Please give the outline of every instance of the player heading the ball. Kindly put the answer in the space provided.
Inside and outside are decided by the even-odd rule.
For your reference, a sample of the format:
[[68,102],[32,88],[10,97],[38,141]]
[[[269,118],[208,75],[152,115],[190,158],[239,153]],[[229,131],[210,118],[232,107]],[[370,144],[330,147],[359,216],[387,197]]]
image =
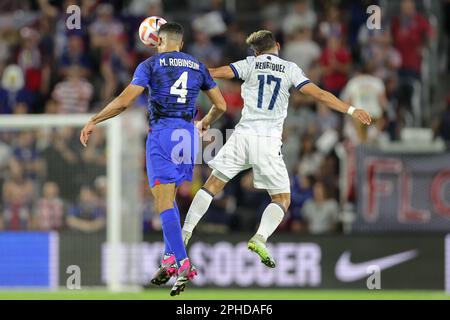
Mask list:
[[292,87],[339,112],[346,113],[368,126],[371,122],[370,115],[364,110],[351,106],[337,98],[331,93],[321,89],[310,81],[304,73],[295,63],[281,59],[278,55],[281,47],[270,31],[261,30],[251,34],[246,41],[253,50],[255,55],[229,65],[209,70],[213,78],[224,79],[238,78],[244,81],[241,88],[244,104],[242,116],[233,133],[214,159],[208,163],[213,170],[205,185],[197,192],[189,209],[183,228],[183,239],[187,244],[195,227],[208,209],[214,196],[223,189],[226,184],[241,171],[252,168],[255,188],[267,190],[272,200],[263,213],[258,230],[248,243],[248,248],[258,254],[262,262],[269,267],[275,267],[275,262],[266,246],[266,242],[281,222],[290,204],[290,181],[281,150],[282,142],[281,138],[284,120],[286,118],[290,91]]
[[[166,283],[174,275],[178,276],[170,294],[177,295],[184,290],[185,286],[197,273],[188,258],[182,237],[179,212],[175,200],[177,189],[182,182],[192,180],[197,144],[198,132],[193,122],[196,112],[195,103],[200,91],[204,91],[213,104],[206,116],[201,120],[199,130],[205,130],[226,111],[226,103],[220,91],[204,65],[193,57],[180,51],[183,45],[183,27],[176,23],[164,23],[159,28],[158,35],[157,54],[139,64],[130,83],[123,92],[88,122],[81,132],[80,141],[85,146],[95,126],[99,123],[120,114],[132,105],[134,100],[147,88],[149,89],[148,109],[151,129],[148,134],[146,145],[146,165],[149,184],[155,199],[156,210],[160,215],[165,244],[164,255],[160,268],[151,282],[158,285]],[[190,133],[191,150],[180,156],[180,159],[173,159],[172,151],[178,142],[171,139],[173,131],[181,129]]]

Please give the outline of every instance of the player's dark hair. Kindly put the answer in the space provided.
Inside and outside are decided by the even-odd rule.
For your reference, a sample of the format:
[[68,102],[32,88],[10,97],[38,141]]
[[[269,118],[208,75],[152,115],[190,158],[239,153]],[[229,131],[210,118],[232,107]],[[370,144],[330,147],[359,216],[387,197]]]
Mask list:
[[262,53],[270,50],[276,46],[276,40],[274,36],[271,31],[265,30],[260,30],[251,34],[247,37],[246,42],[253,50],[256,54],[260,54]]
[[182,38],[184,33],[184,28],[179,24],[175,22],[169,22],[160,26],[158,33],[158,34],[165,33],[172,35],[178,36]]

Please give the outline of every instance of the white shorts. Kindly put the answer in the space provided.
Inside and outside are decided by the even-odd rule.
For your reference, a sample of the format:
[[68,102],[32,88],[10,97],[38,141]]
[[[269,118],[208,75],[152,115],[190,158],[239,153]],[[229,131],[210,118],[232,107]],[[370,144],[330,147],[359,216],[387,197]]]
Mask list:
[[227,182],[242,171],[251,168],[253,169],[254,183],[254,187],[258,189],[266,189],[271,195],[282,193],[290,193],[290,183],[288,174],[281,151],[282,142],[280,138],[249,135],[234,132],[225,144],[219,151],[215,158],[208,163],[210,167],[218,172],[218,178]]

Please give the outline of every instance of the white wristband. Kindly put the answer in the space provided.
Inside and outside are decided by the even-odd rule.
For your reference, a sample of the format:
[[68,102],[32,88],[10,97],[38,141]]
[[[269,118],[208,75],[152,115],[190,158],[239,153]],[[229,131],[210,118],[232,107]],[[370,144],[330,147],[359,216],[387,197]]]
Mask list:
[[353,114],[356,109],[355,107],[351,106],[350,106],[347,111],[347,114],[352,115],[353,115]]

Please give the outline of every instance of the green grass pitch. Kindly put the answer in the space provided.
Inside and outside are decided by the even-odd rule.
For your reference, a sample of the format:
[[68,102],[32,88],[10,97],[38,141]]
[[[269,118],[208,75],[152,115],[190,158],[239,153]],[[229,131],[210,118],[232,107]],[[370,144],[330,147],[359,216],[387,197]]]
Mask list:
[[23,300],[167,300],[225,300],[229,299],[272,300],[372,300],[443,300],[445,299],[450,300],[450,294],[440,291],[417,291],[363,290],[319,290],[285,289],[207,289],[189,288],[179,296],[175,297],[169,297],[169,288],[163,288],[161,289],[153,289],[140,292],[134,292],[114,293],[103,290],[63,290],[50,292],[34,291],[0,291],[0,300],[12,299]]

